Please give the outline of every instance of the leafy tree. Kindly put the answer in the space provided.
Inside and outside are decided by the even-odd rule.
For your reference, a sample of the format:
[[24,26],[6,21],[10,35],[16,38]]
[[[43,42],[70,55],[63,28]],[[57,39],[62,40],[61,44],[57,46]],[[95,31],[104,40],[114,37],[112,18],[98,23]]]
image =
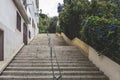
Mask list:
[[114,10],[114,14],[116,19],[120,20],[120,0],[111,0],[111,2],[112,2],[116,5],[116,9]]
[[72,39],[77,36],[79,36],[79,32],[81,28],[82,27],[80,27],[83,20],[84,19],[89,15],[87,14],[89,9],[89,4],[91,3],[87,0],[83,0],[79,1],[80,0],[67,0],[64,5],[64,9],[62,13],[60,13],[59,17],[60,25],[63,32],[64,30],[64,32],[68,37]]
[[48,29],[48,25],[50,20],[48,16],[45,14],[40,13],[39,16],[39,33],[46,33]]
[[120,52],[119,54],[120,50],[120,43],[119,45],[120,41],[120,33],[119,35],[120,29],[120,22],[118,21],[113,20],[115,19],[109,19],[109,20],[104,18],[104,17],[101,18],[97,16],[92,16],[88,18],[84,24],[83,30],[83,34],[81,38],[84,41],[88,44],[90,45],[98,51],[98,53],[103,54],[111,58],[119,63],[120,63]]
[[118,20],[120,20],[120,13],[119,15],[120,11],[120,0],[100,0],[98,1],[103,1],[110,2],[115,4],[116,8],[115,7],[113,14],[114,12],[114,17]]
[[113,12],[116,6],[114,6],[116,5],[112,3],[108,0],[107,1],[105,0],[99,0],[101,1],[96,0],[92,0],[90,6],[91,10],[90,8],[90,16],[96,16],[103,17],[109,19],[110,18],[114,18],[114,16]]
[[56,28],[58,19],[58,17],[53,17],[52,19],[51,17],[50,23],[48,29],[49,32],[51,33],[55,33],[56,32]]
[[120,43],[120,22],[118,21],[120,17],[120,0],[91,0],[90,2],[87,0],[64,0],[64,10],[59,14],[59,18],[60,26],[61,30],[71,39],[78,37],[93,47],[98,51],[103,54],[106,55],[117,62],[120,63]]
[[82,28],[81,29],[82,25],[82,21],[83,23],[85,19],[86,20],[89,16],[95,16],[104,17],[108,19],[110,18],[114,18],[114,16],[113,12],[115,8],[115,4],[114,4],[109,1],[110,2],[96,0],[92,0],[90,3],[88,0],[66,0],[64,5],[64,9],[63,12],[60,13],[59,18],[61,28],[68,37],[72,39],[75,37],[79,37],[79,33]]

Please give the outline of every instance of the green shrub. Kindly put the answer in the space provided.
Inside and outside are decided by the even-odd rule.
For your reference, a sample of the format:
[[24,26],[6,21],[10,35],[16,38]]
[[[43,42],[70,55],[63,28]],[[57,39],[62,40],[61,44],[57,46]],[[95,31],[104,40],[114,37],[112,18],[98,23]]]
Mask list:
[[116,20],[114,19],[119,20],[118,16],[119,12],[119,3],[114,2],[117,0],[113,0],[113,2],[110,1],[112,0],[91,0],[91,2],[90,2],[87,0],[67,0],[64,5],[64,10],[60,13],[59,18],[60,25],[61,31],[62,31],[71,39],[75,39],[73,38],[78,37],[93,47],[97,50],[99,54],[101,53],[120,63],[120,22],[118,21],[114,21]]
[[87,43],[93,47],[97,50],[99,54],[103,54],[108,56],[111,57],[111,58],[116,60],[117,58],[119,59],[116,61],[120,62],[118,60],[120,60],[119,57],[120,59],[120,22],[118,21],[114,21],[116,20],[110,19],[100,18],[96,16],[92,16],[88,18],[83,24],[83,26],[80,34],[80,38]]

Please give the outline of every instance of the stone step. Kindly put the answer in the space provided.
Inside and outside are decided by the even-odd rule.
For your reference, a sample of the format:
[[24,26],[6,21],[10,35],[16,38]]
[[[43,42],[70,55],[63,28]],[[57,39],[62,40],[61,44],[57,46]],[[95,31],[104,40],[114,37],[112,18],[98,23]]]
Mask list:
[[[17,60],[25,62],[27,61],[28,62],[36,62],[47,61],[45,62],[50,61],[52,60],[47,58],[43,59],[45,58],[40,58],[42,59],[14,59],[16,62],[16,60],[19,61]],[[69,62],[75,61],[73,62],[78,62],[91,63],[90,61],[78,59],[76,60],[74,57],[73,60],[69,59],[57,59],[59,63],[60,62],[66,62],[69,61],[67,62],[71,61]],[[52,62],[56,61],[56,59],[52,59],[54,61]]]
[[[60,69],[62,74],[63,79],[61,80],[110,80],[102,73],[104,72],[99,71],[99,69],[90,61],[85,56],[81,54],[81,52],[77,47],[73,46],[68,46],[65,42],[61,36],[61,38],[56,36],[55,34],[51,34],[50,33],[48,37],[47,34],[41,34],[37,36],[30,42],[30,44],[22,48],[21,50],[15,57],[3,72],[1,76],[0,75],[0,80],[53,80],[53,74],[52,70],[50,52],[50,48],[48,44],[49,41],[48,40],[49,36],[51,37],[51,45],[55,50],[59,65],[60,65]],[[59,76],[59,70],[56,61],[55,57],[53,57],[53,62],[54,68],[53,66],[56,75],[54,76]]]
[[[11,64],[10,62],[10,65],[51,65],[51,62],[15,62],[13,60]],[[92,63],[86,63],[72,62],[59,62],[59,65],[67,65],[65,66],[69,65],[73,65],[84,66],[94,66],[94,64]],[[56,61],[54,61],[53,64],[56,64]]]
[[[48,45],[46,46],[41,47],[37,46],[32,46],[34,47],[31,46],[25,47],[20,51],[21,53],[24,52],[24,53],[29,52],[34,53],[32,52],[43,51],[50,51],[50,47]],[[79,53],[80,53],[80,50],[79,49],[66,46],[67,47],[63,46],[59,47],[57,46],[53,46],[55,47],[55,51],[59,52],[57,51],[62,52],[60,51],[66,52]],[[41,46],[41,45],[40,44],[40,46]]]
[[[52,48],[54,49],[56,53],[68,54],[72,54],[70,53],[77,55],[84,55],[82,54],[81,53],[79,50],[75,49],[71,50],[73,49],[68,50],[64,49],[58,49]],[[50,46],[49,48],[43,49],[42,48],[40,49],[34,48],[36,49],[32,48],[31,49],[30,51],[36,51],[40,52],[38,51],[42,52],[46,51],[50,51]],[[27,49],[22,49],[20,53],[26,53],[27,51],[28,49],[29,51],[28,47]],[[33,53],[35,52],[31,52],[29,53]],[[22,52],[25,51],[26,51],[26,52]],[[55,47],[55,46],[54,45],[54,47]]]
[[[55,48],[55,50],[66,50],[64,51],[68,50],[66,51],[72,51],[73,50],[74,51],[75,50],[79,52],[81,51],[76,47],[74,46],[55,46],[52,48]],[[50,47],[47,45],[48,46],[44,45],[39,45],[41,46],[37,45],[28,45],[26,46],[22,49],[27,49],[34,48],[35,49],[36,48],[42,50],[43,48],[43,50]]]
[[[44,45],[48,44],[49,40],[48,42],[48,39],[43,39],[44,42],[40,42],[43,40],[35,40],[28,44],[31,45]],[[65,45],[63,46],[67,45],[66,46],[68,45],[63,41],[62,41],[58,40],[60,41],[56,40],[55,41],[51,41],[51,45],[60,45],[58,46],[62,45],[60,46]]]
[[[59,51],[55,51],[56,55],[59,57],[65,55],[63,56],[73,57],[71,56],[75,57],[86,57],[84,55],[79,52],[80,53],[70,52],[68,51],[64,52],[60,51],[59,53]],[[27,56],[32,55],[30,56],[45,54],[43,55],[49,54],[50,56],[50,50],[46,50],[46,51],[41,50],[41,51],[32,52],[26,53],[28,52],[21,52],[17,55],[20,56],[26,56],[29,55]],[[69,54],[70,56],[68,56]],[[53,52],[54,54],[54,51]]]
[[28,45],[46,45],[47,47],[48,43],[49,42],[43,42],[45,43],[42,42],[40,43],[31,43]]
[[49,46],[43,45],[37,46],[39,45],[27,45],[23,47],[27,49],[28,48],[39,48],[40,49],[49,48]]
[[[61,38],[60,40],[58,39],[53,39],[52,38],[51,43],[55,44],[53,43],[62,43],[66,44],[65,41],[64,42]],[[40,39],[35,39],[37,40],[34,40],[30,43],[42,43]],[[48,39],[49,38],[45,38],[41,39],[45,41],[43,42],[49,42]]]
[[[40,64],[31,63],[27,64],[29,63],[26,64],[26,63],[19,64],[21,63],[15,64],[11,63],[10,65],[9,63],[9,67],[51,67],[51,63],[47,64],[43,63],[45,64],[41,64],[39,63]],[[60,67],[94,67],[94,65],[92,64],[59,64]],[[53,63],[55,67],[56,66],[57,68],[57,63]]]
[[38,37],[40,38],[35,38],[31,41],[33,42],[33,41],[37,42],[41,40],[44,40],[48,41],[48,37]]
[[[52,80],[53,78],[53,76],[0,76],[0,80]],[[62,80],[107,80],[109,79],[105,77],[107,76],[88,76],[83,75],[79,76],[62,76]]]
[[[18,76],[22,76],[20,75],[26,76],[24,75],[28,76],[26,75],[33,76],[37,76],[41,75],[39,76],[44,75],[53,75],[52,71],[5,71],[1,74],[4,76],[13,76],[11,75]],[[104,74],[103,73],[99,71],[62,71],[61,74],[64,75],[70,75],[75,76],[80,75],[78,76],[83,75],[94,75],[98,76],[99,74],[99,76]],[[53,72],[57,75],[59,75],[59,71],[57,71]]]
[[[33,39],[35,40],[42,40],[50,38],[47,36],[45,37],[37,37]],[[58,40],[63,41],[63,38],[58,37],[60,38],[56,37],[49,37],[53,40]]]
[[[18,57],[13,58],[16,60],[18,59],[27,60],[25,59],[30,60],[36,60],[47,59],[51,60],[50,56],[37,56],[25,57],[26,56],[22,57],[16,56]],[[60,57],[56,58],[59,60],[57,61],[62,60],[75,60],[88,61],[88,59],[84,57],[63,57],[59,58]],[[53,60],[55,58],[56,59],[54,56]]]
[[21,49],[24,50],[40,50],[38,51],[43,50],[50,50],[50,49],[48,45],[48,42],[47,45],[28,45]]
[[48,37],[44,37],[46,38],[37,38],[39,39],[35,38],[31,41],[31,43],[36,42],[40,42],[44,40],[45,42],[48,41]]
[[[7,67],[6,70],[10,70],[19,71],[51,71],[53,69],[50,67]],[[95,67],[60,67],[61,71],[72,71],[70,70],[75,71],[99,71],[99,69]],[[54,67],[54,70],[58,70],[58,67]]]
[[[42,52],[38,53],[40,52],[34,53],[21,53],[16,56],[17,57],[22,57],[20,58],[25,57],[39,57],[46,56],[50,56],[50,52],[46,51],[44,52]],[[69,54],[65,53],[67,54],[61,53],[61,55],[58,53],[56,53],[56,57],[59,58],[67,57],[67,58],[71,58],[72,60],[72,57],[79,58],[84,58],[88,59],[88,58],[82,55],[76,54]],[[54,57],[54,54],[53,55]],[[70,56],[68,56],[68,55],[69,55]]]
[[[38,57],[36,58],[41,57],[41,54],[23,54],[25,55],[20,54],[15,57],[19,58],[17,57],[21,58],[26,57],[24,58],[29,58],[34,57],[32,58]],[[63,56],[64,57],[67,57],[73,59],[70,57],[76,58],[87,59],[87,60],[89,59],[83,56],[78,56],[74,55],[76,56]],[[63,57],[62,56],[57,56],[58,59],[60,57],[61,58]],[[50,56],[50,54],[45,54],[48,55]]]
[[28,49],[30,48],[24,49],[26,48],[22,49],[19,53],[32,53],[43,52],[47,52],[45,51],[49,52],[50,50],[50,48],[43,49],[39,49],[35,48],[36,49],[32,48]]
[[[14,62],[10,63],[10,65],[32,65],[30,64],[35,65],[44,65],[45,64],[46,65],[50,65],[51,64],[51,60],[50,62],[17,62],[19,63],[12,61]],[[60,65],[94,65],[92,63],[88,63],[80,62],[59,62]],[[55,64],[56,62],[57,61],[52,62]]]
[[70,49],[75,50],[80,50],[75,46],[55,46],[57,47],[53,47],[57,50],[63,50],[61,49],[68,50],[72,50]]
[[[49,55],[51,54],[48,54],[41,56],[43,54],[38,54],[30,57],[22,56],[24,57],[19,56],[21,57],[17,56],[13,59],[40,59],[44,57],[44,59],[47,59],[45,57],[48,57],[49,60],[51,56]],[[79,59],[88,59],[86,57],[82,56],[67,56],[69,57],[65,56],[61,57],[62,56],[57,56],[57,59],[66,59],[64,58],[69,59],[73,60],[72,59],[74,58]],[[52,56],[52,58],[55,58],[55,56]]]
[[[16,63],[51,63],[51,60],[50,59],[46,59],[36,60],[24,60],[20,59],[18,60],[14,60],[11,62]],[[85,64],[90,64],[92,62],[88,61],[58,61],[59,65],[61,63],[67,63],[65,64],[70,63],[72,64],[72,63]],[[52,61],[55,62],[57,61]]]
[[[51,59],[36,59],[38,60],[34,59],[14,59],[13,63],[14,62],[21,62],[25,63],[23,62],[28,63],[26,62],[34,63],[32,62],[36,63],[47,62],[51,62],[51,61]],[[62,60],[58,59],[58,63],[61,62],[68,63],[73,62],[77,62],[81,64],[88,64],[92,62],[84,60],[83,61],[79,59],[80,60],[74,60],[76,59],[71,60],[71,59]],[[55,62],[56,62],[56,59],[53,59],[52,61]],[[69,60],[69,61],[68,62],[68,60]]]

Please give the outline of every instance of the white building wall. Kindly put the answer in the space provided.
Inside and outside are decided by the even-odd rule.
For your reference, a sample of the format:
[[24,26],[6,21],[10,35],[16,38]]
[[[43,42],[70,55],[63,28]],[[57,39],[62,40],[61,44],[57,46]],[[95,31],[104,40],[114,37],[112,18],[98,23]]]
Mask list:
[[[29,27],[31,31],[31,35],[33,36],[38,34],[38,26],[37,25],[39,17],[36,15],[34,14],[39,12],[38,11],[36,4],[36,0],[27,0],[28,5],[29,3],[28,7],[28,11],[27,11],[31,18],[31,24],[29,24]],[[34,20],[35,26],[35,31],[33,25],[32,24],[32,18]]]
[[[29,42],[33,39],[35,35],[34,32],[34,28],[32,26],[32,17],[30,13],[29,8],[27,10],[28,15],[30,19],[30,24],[28,24],[28,34],[30,30],[31,34],[31,39],[29,39]],[[28,38],[29,38],[29,37],[28,36]]]
[[[13,1],[14,0],[1,0],[0,5],[0,29],[4,31],[4,59],[6,59],[10,57],[15,51],[16,53],[16,49],[18,49],[23,43],[23,23],[25,22],[22,16],[21,17],[21,33],[17,28],[17,12],[18,10],[15,5]],[[38,29],[37,25],[38,21],[37,22],[38,16],[35,16],[35,12],[37,12],[36,4],[36,0],[27,0],[28,3],[26,4],[31,4],[33,5],[28,5],[27,8],[27,13],[30,18],[31,16],[31,24],[27,24],[28,32],[28,42],[30,42],[34,37],[34,36],[38,34]],[[32,25],[32,19],[34,19],[35,25],[35,30],[34,27]],[[29,39],[29,31],[31,31],[31,39]]]
[[1,28],[4,32],[4,57],[5,59],[9,58],[9,56],[13,54],[19,46],[23,44],[23,28],[22,26],[24,21],[21,17],[21,32],[18,31],[16,27],[16,22],[17,16],[16,18],[17,12],[16,14],[17,9],[14,4],[12,0],[1,0],[0,5],[0,30]]

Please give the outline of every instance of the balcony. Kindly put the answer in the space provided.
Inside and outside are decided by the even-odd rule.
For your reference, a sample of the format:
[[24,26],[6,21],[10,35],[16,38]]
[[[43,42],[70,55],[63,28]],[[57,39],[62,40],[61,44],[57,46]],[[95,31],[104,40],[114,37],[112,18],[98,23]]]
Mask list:
[[[20,13],[23,18],[28,25],[30,22],[29,18],[27,14],[27,4],[23,1],[25,0],[13,0],[13,1]],[[25,4],[26,4],[26,5],[25,6]]]

